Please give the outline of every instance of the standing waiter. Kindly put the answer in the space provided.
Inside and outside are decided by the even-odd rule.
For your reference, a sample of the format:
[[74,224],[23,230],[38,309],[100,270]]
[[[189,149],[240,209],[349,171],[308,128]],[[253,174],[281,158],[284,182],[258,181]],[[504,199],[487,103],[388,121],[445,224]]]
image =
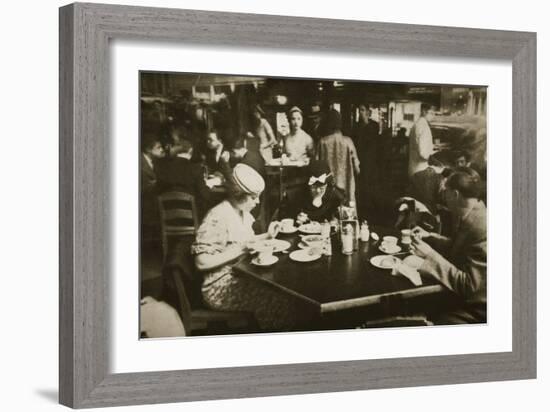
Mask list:
[[435,115],[433,106],[423,103],[421,106],[421,116],[411,129],[409,140],[409,161],[408,174],[409,178],[417,172],[424,170],[428,167],[428,158],[434,153],[433,139],[429,123],[432,121]]

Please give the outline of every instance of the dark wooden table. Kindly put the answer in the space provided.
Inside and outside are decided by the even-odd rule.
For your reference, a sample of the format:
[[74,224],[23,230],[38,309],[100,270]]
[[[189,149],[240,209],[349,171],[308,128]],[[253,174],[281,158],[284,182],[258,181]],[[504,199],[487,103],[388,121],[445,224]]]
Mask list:
[[[357,307],[363,307],[378,304],[385,298],[395,296],[406,299],[426,295],[444,293],[445,289],[433,279],[423,278],[422,286],[416,286],[408,279],[401,275],[392,275],[390,270],[376,268],[370,262],[371,257],[382,254],[378,249],[378,243],[366,242],[359,242],[359,249],[351,255],[342,254],[333,235],[333,256],[324,256],[314,262],[302,263],[291,260],[288,253],[276,253],[280,260],[270,267],[260,267],[252,264],[250,255],[246,257],[234,267],[235,273],[262,281],[284,292],[297,297],[306,302],[317,305],[321,314],[340,311]],[[278,238],[289,241],[292,245],[288,252],[298,249],[299,235],[279,235]],[[392,229],[375,228],[380,237],[390,234],[396,235]],[[406,257],[400,254],[400,258]]]

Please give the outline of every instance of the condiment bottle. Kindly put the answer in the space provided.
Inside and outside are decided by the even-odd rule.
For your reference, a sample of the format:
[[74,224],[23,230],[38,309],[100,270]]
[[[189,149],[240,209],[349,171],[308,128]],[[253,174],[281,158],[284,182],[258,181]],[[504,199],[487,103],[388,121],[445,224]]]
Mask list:
[[331,224],[327,221],[326,220],[322,223],[321,228],[321,235],[324,239],[324,244],[323,251],[324,255],[329,256],[333,255],[332,254],[332,247],[330,234],[331,232]]
[[370,233],[368,224],[366,220],[362,222],[360,232],[361,241],[366,242],[368,242],[370,237]]
[[353,253],[354,247],[354,231],[352,225],[348,223],[349,224],[346,224],[342,230],[341,241],[342,239],[342,253],[348,255]]

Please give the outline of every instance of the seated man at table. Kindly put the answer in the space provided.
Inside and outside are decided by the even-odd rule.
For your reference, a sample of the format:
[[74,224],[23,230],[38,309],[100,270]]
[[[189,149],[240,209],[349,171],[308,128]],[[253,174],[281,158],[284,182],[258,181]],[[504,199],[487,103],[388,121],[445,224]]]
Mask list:
[[142,211],[141,215],[142,223],[142,234],[145,238],[152,239],[158,233],[159,217],[158,209],[156,201],[156,197],[158,194],[158,188],[157,167],[158,163],[165,155],[164,150],[159,139],[153,135],[146,135],[142,138],[141,147],[142,154],[140,157],[140,167],[141,171],[140,186],[141,203]]
[[258,172],[261,176],[265,178],[266,174],[265,165],[265,161],[259,151],[252,150],[248,150],[245,139],[240,139],[235,142],[232,150],[231,157],[231,162],[233,167],[238,163],[246,164],[251,167]]
[[409,185],[407,192],[411,197],[417,200],[426,206],[432,214],[436,214],[438,209],[437,205],[441,203],[441,193],[444,181],[448,173],[447,164],[443,158],[442,152],[438,152],[430,156],[428,160],[428,168],[418,172],[411,176]]
[[480,176],[471,168],[459,168],[446,179],[443,197],[452,215],[455,225],[453,236],[449,238],[417,228],[413,230],[414,235],[411,247],[414,254],[425,259],[419,270],[421,274],[432,276],[460,297],[462,302],[461,307],[451,313],[440,314],[433,322],[439,324],[486,323],[487,243],[487,237],[486,208],[483,202],[479,200]]
[[171,151],[173,157],[162,159],[158,164],[157,169],[158,184],[160,192],[175,191],[182,191],[194,195],[197,206],[199,211],[203,211],[213,206],[213,198],[205,183],[203,170],[200,164],[191,161],[194,150],[190,141],[182,140],[172,146]]
[[217,175],[224,178],[227,181],[231,175],[230,158],[230,153],[225,148],[223,143],[218,134],[214,129],[208,133],[206,144],[207,149],[205,155],[205,160],[209,175]]
[[321,222],[325,220],[329,221],[337,216],[338,207],[345,203],[345,196],[344,191],[334,185],[334,181],[327,163],[323,161],[311,161],[308,170],[309,177],[306,184],[307,186],[293,199],[288,199],[287,204],[282,204],[280,215],[283,218],[296,218],[300,213],[305,213],[310,220]]

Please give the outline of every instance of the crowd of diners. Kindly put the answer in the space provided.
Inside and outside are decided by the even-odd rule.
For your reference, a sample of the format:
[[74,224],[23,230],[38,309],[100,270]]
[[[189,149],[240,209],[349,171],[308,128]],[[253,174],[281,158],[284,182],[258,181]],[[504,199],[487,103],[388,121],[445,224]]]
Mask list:
[[[338,207],[345,204],[358,204],[363,218],[370,218],[373,206],[370,201],[375,190],[380,190],[381,172],[377,149],[380,133],[379,124],[373,120],[368,104],[359,105],[359,120],[350,137],[342,134],[342,117],[335,109],[322,110],[320,105],[313,104],[307,114],[308,126],[304,129],[304,111],[298,106],[291,107],[287,113],[289,131],[283,134],[269,123],[261,106],[257,104],[250,108],[252,130],[228,144],[218,130],[196,122],[190,126],[172,128],[168,143],[153,133],[144,133],[142,137],[141,176],[142,234],[155,225],[156,195],[166,191],[183,191],[194,195],[198,206],[200,222],[191,250],[197,270],[203,274],[202,295],[205,303],[210,309],[253,312],[261,330],[293,331],[308,322],[315,313],[292,296],[277,292],[254,280],[233,275],[232,262],[248,252],[247,246],[253,239],[267,239],[277,235],[278,221],[272,221],[264,233],[254,233],[254,223],[259,204],[266,201],[266,168],[275,157],[285,156],[291,161],[302,161],[306,178],[302,189],[279,205],[277,220],[305,213],[311,220],[322,221],[336,218]],[[477,323],[486,321],[486,204],[484,175],[470,166],[469,152],[444,153],[435,151],[430,128],[434,108],[423,103],[421,116],[412,127],[408,140],[409,180],[407,190],[392,200],[391,208],[395,213],[395,227],[413,229],[412,252],[425,260],[419,271],[435,278],[461,298],[461,307],[451,313],[440,313],[433,323]]]

